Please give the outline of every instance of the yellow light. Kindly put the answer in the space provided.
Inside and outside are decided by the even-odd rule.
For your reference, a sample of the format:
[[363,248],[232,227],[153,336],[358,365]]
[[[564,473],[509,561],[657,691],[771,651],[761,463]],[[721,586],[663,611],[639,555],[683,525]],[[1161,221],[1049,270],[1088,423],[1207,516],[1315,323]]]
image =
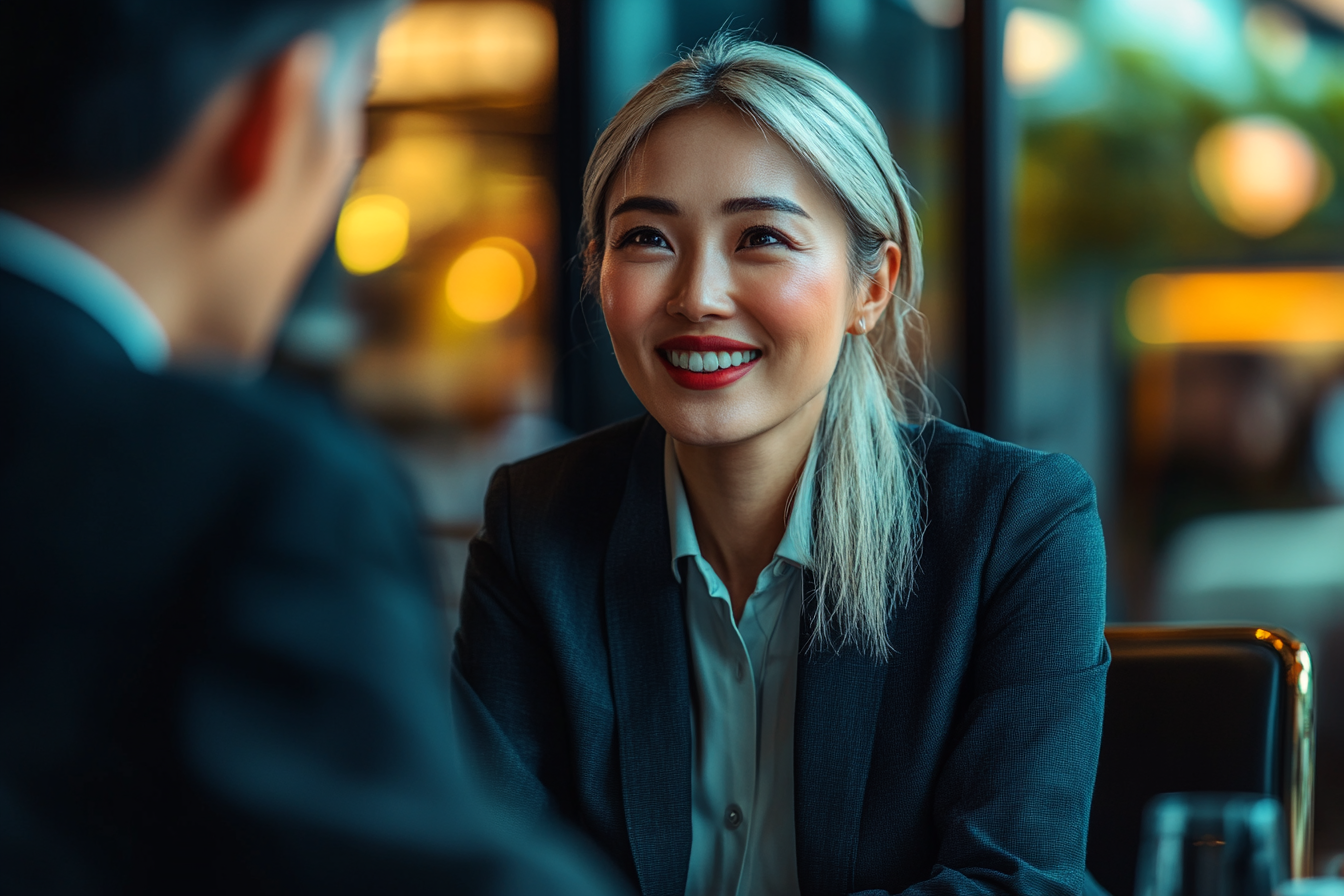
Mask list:
[[1194,167],[1196,178],[1215,214],[1226,226],[1252,237],[1267,238],[1288,230],[1329,194],[1334,179],[1328,165],[1308,137],[1288,121],[1272,116],[1251,116],[1216,125],[1202,136],[1195,150]]
[[534,261],[524,246],[512,240],[501,236],[476,242],[452,264],[446,279],[446,295],[449,306],[460,318],[473,323],[489,323],[503,318],[513,311],[530,293],[535,284],[536,270]]
[[1147,275],[1136,280],[1128,291],[1125,314],[1132,334],[1141,342],[1157,345],[1214,343],[1229,344],[1344,344],[1344,269],[1322,269],[1318,270],[1217,272]]
[[385,269],[401,259],[406,249],[409,235],[409,213],[405,203],[393,196],[376,194],[357,197],[347,202],[341,213],[336,230],[336,247],[338,256],[345,268],[352,273],[362,275]]
[[1255,637],[1260,640],[1267,640],[1273,636],[1269,631],[1262,629],[1257,629],[1255,632]]
[[376,193],[394,196],[407,204],[412,238],[418,239],[433,233],[465,214],[473,197],[472,173],[475,149],[471,135],[452,130],[441,116],[407,111],[391,117],[386,138],[362,166],[356,185],[356,193]]
[[1056,15],[1017,6],[1009,12],[1005,24],[1004,51],[1004,77],[1010,87],[1022,92],[1045,86],[1066,72],[1078,58],[1081,48],[1081,39],[1076,28],[1066,20]]
[[479,2],[425,2],[411,5],[385,28],[378,45],[375,87],[370,103],[406,103],[467,97],[491,97],[502,101],[524,102],[541,98],[553,80],[557,56],[557,35],[553,12],[539,4],[514,0]]

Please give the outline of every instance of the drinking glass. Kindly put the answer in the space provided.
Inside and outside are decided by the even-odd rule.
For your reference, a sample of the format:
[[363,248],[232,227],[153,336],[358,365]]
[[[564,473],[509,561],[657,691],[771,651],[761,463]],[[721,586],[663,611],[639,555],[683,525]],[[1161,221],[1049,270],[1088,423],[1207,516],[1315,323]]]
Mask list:
[[1135,896],[1272,896],[1275,887],[1286,878],[1283,811],[1276,800],[1260,794],[1218,793],[1173,793],[1156,796],[1145,809]]

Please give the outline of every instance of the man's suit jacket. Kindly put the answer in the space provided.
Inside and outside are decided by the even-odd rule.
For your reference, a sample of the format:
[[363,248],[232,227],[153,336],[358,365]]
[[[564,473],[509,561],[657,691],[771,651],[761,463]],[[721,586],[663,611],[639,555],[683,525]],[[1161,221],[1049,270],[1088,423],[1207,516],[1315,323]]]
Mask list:
[[[1034,453],[935,421],[911,440],[923,459],[927,488],[923,550],[916,581],[890,620],[891,661],[879,663],[852,650],[799,652],[795,729],[795,805],[798,877],[805,896],[862,892],[922,894],[1014,893],[1029,896],[1076,893],[1083,885],[1085,839],[1100,738],[1108,650],[1103,639],[1105,557],[1091,480],[1065,456]],[[455,693],[461,717],[495,760],[490,772],[499,796],[523,813],[554,808],[587,831],[647,896],[684,896],[691,840],[691,690],[681,592],[672,574],[663,474],[663,429],[643,417],[498,471],[487,496],[484,528],[471,547],[454,660]],[[804,601],[801,645],[809,641],[811,601]]]
[[233,386],[174,374],[148,375],[136,369],[116,341],[79,308],[17,277],[0,272],[0,878],[6,893],[193,892],[512,893],[608,891],[555,839],[539,832],[525,850],[510,843],[465,780],[448,711],[448,648],[412,500],[372,440],[347,427],[321,403],[268,386]]

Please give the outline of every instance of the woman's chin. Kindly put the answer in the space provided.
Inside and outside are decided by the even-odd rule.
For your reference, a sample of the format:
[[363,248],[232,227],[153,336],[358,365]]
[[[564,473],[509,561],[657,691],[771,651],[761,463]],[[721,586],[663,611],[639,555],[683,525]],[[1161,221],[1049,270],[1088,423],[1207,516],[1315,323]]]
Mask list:
[[745,442],[771,428],[770,424],[765,424],[738,408],[715,409],[678,407],[672,406],[652,407],[646,404],[655,420],[679,443],[701,447],[721,447]]

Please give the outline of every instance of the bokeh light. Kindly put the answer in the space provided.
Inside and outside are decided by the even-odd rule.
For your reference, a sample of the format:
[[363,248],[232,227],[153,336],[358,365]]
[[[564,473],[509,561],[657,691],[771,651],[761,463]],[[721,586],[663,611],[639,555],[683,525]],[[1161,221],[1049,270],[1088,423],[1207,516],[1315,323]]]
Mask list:
[[1298,4],[1309,9],[1316,14],[1340,27],[1344,27],[1344,0],[1295,0]]
[[471,176],[476,154],[472,136],[454,130],[439,116],[410,112],[390,118],[386,136],[363,164],[355,186],[356,193],[374,193],[394,196],[404,202],[408,208],[412,239],[417,239],[433,233],[463,216],[473,197],[473,180]]
[[527,249],[516,241],[502,237],[494,237],[476,242],[454,261],[448,273],[445,286],[448,305],[457,316],[472,323],[489,323],[506,317],[528,296],[535,285],[536,272],[535,263]]
[[953,28],[962,24],[965,12],[965,0],[909,0],[910,7],[924,23],[933,27],[944,28]]
[[1333,184],[1333,173],[1308,136],[1290,122],[1275,116],[1247,116],[1214,126],[1201,137],[1195,150],[1194,165],[1196,180],[1218,219],[1231,229],[1255,238],[1269,238],[1290,229],[1327,196]]
[[479,2],[428,2],[411,5],[385,29],[378,44],[376,84],[370,100],[373,104],[418,102],[469,97],[494,97],[504,104],[537,100],[552,85],[557,56],[556,26],[553,13],[542,5],[514,0]]
[[1309,39],[1304,22],[1298,14],[1277,3],[1258,3],[1249,8],[1243,22],[1243,33],[1248,48],[1257,59],[1270,68],[1282,74],[1289,74],[1301,65],[1306,56],[1309,46]]
[[405,203],[396,197],[384,194],[361,195],[348,201],[341,212],[336,231],[336,250],[341,263],[353,274],[364,275],[385,269],[400,260],[406,251],[409,235],[409,212]]
[[1193,344],[1344,344],[1344,269],[1236,271],[1146,275],[1133,282],[1126,299],[1126,317],[1132,334],[1142,343],[1158,345]]
[[1078,31],[1070,22],[1053,14],[1017,6],[1008,13],[1005,28],[1003,65],[1005,81],[1017,92],[1029,92],[1048,85],[1070,69],[1080,54],[1082,42]]

